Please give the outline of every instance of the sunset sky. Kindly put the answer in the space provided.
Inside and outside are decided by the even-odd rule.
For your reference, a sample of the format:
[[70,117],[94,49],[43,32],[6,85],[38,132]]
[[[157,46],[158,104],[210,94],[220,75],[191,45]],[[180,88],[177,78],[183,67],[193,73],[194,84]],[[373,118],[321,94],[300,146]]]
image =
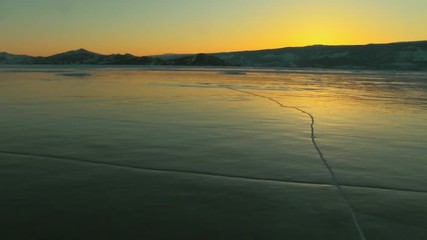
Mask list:
[[404,41],[427,40],[427,0],[421,0],[0,0],[0,51],[20,54],[47,55],[79,48],[84,48],[104,54],[117,53],[131,53],[137,55],[149,55],[167,53],[189,53],[263,49],[318,44],[359,44]]

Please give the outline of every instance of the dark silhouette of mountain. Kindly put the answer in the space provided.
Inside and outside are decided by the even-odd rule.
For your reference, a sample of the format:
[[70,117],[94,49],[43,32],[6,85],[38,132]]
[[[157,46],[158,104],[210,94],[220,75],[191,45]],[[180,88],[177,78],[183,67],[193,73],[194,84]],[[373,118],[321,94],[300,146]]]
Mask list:
[[31,64],[33,61],[34,57],[29,56],[25,55],[18,55],[10,54],[6,52],[0,52],[0,64]]
[[244,66],[261,67],[286,67],[309,68],[336,68],[359,69],[390,69],[413,70],[427,70],[427,41],[420,41],[418,42],[405,42],[385,44],[374,44],[346,46],[331,46],[317,45],[305,47],[294,47],[277,49],[239,52],[223,53],[213,54],[213,55],[233,64]]
[[232,65],[224,61],[217,57],[204,54],[201,53],[196,55],[183,57],[178,58],[169,60],[164,63],[166,65],[182,65],[201,66],[228,66]]
[[147,65],[157,63],[163,61],[157,61],[156,59],[148,57],[137,57],[130,54],[118,54],[104,55],[92,52],[85,49],[79,49],[45,57],[37,57],[33,60],[33,64],[116,64],[121,65],[134,64]]
[[318,45],[303,47],[290,47],[286,48],[262,50],[207,54],[173,54],[149,57],[139,57],[129,54],[118,54],[104,55],[88,51],[84,49],[80,49],[62,53],[46,57],[35,57],[23,55],[15,55],[4,52],[0,52],[0,64],[106,64],[129,65],[176,65],[199,66],[233,66],[266,67],[307,68],[329,68],[352,69],[385,69],[408,70],[427,70],[427,41],[420,41],[416,42],[406,42],[383,44],[353,45],[343,46],[332,46]]
[[231,65],[216,57],[204,54],[192,55],[185,57],[179,57],[165,60],[155,57],[150,57],[146,56],[142,57],[138,57],[130,54],[123,54],[125,55],[118,54],[104,55],[92,52],[85,49],[79,49],[44,57],[34,57],[22,55],[16,55],[5,53],[0,53],[0,64],[86,64],[109,65],[186,65],[209,66],[224,66]]
[[35,63],[38,64],[95,64],[101,61],[104,56],[104,55],[99,54],[91,52],[85,49],[77,49],[79,50],[75,50],[54,55],[46,57],[40,57],[36,58]]

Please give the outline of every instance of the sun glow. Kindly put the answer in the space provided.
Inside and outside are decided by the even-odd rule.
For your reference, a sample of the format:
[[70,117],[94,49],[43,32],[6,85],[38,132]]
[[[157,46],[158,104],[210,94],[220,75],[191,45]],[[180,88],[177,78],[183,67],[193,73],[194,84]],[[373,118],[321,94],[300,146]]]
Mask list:
[[83,1],[22,1],[2,0],[0,4],[0,27],[2,34],[0,41],[0,51],[15,53],[38,55],[47,55],[79,48],[84,48],[101,53],[130,53],[138,55],[150,55],[166,53],[188,53],[250,50],[319,44],[342,45],[421,40],[427,39],[427,32],[419,29],[427,25],[427,16],[424,11],[427,7],[427,1],[405,0],[379,1],[358,0],[341,1],[335,0],[321,1],[297,0],[219,0],[215,1],[205,0],[194,1],[188,0],[105,1],[93,0]]

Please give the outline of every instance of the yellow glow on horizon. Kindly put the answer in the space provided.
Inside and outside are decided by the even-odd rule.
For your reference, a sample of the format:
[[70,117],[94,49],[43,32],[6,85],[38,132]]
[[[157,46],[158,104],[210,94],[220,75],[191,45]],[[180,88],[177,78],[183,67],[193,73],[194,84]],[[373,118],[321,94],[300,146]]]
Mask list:
[[427,40],[427,32],[421,30],[427,23],[427,16],[424,11],[427,7],[427,1],[407,0],[350,0],[346,1],[334,0],[317,1],[303,0],[194,0],[154,0],[136,1],[130,0],[112,1],[89,0],[82,2],[61,0],[53,1],[41,0],[37,2],[28,1],[24,2],[5,0],[0,3],[0,27],[2,34],[0,41],[0,50],[18,54],[49,55],[74,49],[83,48],[103,54],[128,53],[141,56],[169,53],[206,53],[265,49],[319,44],[328,45],[344,45]]

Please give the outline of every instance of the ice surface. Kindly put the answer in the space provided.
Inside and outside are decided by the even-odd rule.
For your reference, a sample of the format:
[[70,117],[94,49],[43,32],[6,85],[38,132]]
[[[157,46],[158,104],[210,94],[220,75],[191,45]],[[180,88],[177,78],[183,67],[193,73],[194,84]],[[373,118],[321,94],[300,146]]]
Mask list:
[[[48,236],[57,239],[179,239],[188,238],[219,239],[360,239],[348,208],[349,203],[354,207],[355,215],[367,239],[425,239],[427,222],[426,206],[427,138],[427,74],[420,72],[315,71],[233,68],[198,68],[76,67],[2,67],[0,71],[0,152],[1,224],[7,231],[0,231],[0,239],[44,239]],[[312,143],[309,117],[297,109],[306,111],[315,118],[315,140],[349,202],[338,191],[328,170]],[[284,108],[270,99],[299,109]]]

